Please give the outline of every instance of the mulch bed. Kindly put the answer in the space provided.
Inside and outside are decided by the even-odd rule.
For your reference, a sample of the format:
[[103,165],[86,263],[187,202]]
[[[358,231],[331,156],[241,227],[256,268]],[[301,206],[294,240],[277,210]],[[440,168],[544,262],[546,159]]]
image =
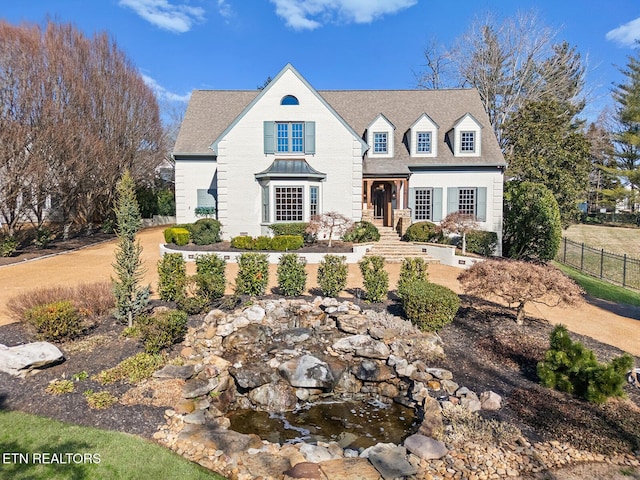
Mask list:
[[[528,318],[523,326],[516,325],[512,313],[494,304],[474,302],[472,306],[463,296],[463,305],[454,322],[439,333],[444,343],[446,358],[436,366],[452,370],[456,382],[479,393],[490,389],[504,397],[504,407],[496,412],[482,412],[485,416],[517,425],[531,441],[559,440],[596,453],[631,452],[640,450],[640,390],[628,385],[624,387],[629,399],[608,401],[605,405],[593,405],[568,395],[543,388],[537,382],[535,367],[544,354],[552,327],[544,321]],[[44,391],[52,379],[70,378],[77,373],[85,371],[91,376],[143,350],[137,341],[120,337],[123,326],[112,319],[105,319],[88,337],[60,345],[67,361],[21,380],[0,372],[0,408],[20,410],[55,418],[59,420],[150,437],[163,422],[164,407],[117,404],[107,410],[93,410],[88,407],[82,392],[91,389],[95,391],[108,390],[119,398],[133,386],[123,383],[104,386],[90,379],[78,382],[75,393],[54,396]],[[0,326],[0,344],[13,345],[33,341],[34,337],[21,323]],[[578,339],[595,352],[599,360],[605,361],[621,353],[619,349],[573,333],[571,338]],[[398,304],[391,300],[384,304],[375,305],[376,309],[385,309],[398,314]],[[201,315],[190,317],[189,324],[195,327],[203,320]],[[175,356],[182,346],[177,344],[169,354]]]

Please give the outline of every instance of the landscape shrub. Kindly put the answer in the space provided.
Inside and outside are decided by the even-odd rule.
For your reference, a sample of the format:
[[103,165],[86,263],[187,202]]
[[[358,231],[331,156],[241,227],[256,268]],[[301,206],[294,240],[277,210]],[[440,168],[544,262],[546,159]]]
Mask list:
[[191,228],[191,239],[194,244],[199,245],[208,245],[220,242],[221,240],[221,225],[219,221],[211,218],[204,218],[196,221]]
[[250,236],[238,236],[233,238],[232,238],[230,243],[231,247],[244,250],[255,250],[255,240]]
[[379,256],[364,257],[359,263],[359,267],[363,278],[363,283],[367,301],[372,302],[380,302],[386,299],[389,288],[389,279],[387,271],[385,269],[385,261],[383,257]]
[[0,256],[5,257],[9,257],[13,256],[16,252],[19,245],[18,241],[15,237],[11,236],[4,236],[0,241]]
[[625,397],[623,389],[626,374],[633,366],[634,362],[633,357],[626,353],[613,359],[607,364],[598,362],[593,351],[585,347],[582,343],[572,341],[565,326],[557,324],[552,333],[550,339],[550,347],[545,354],[544,360],[537,365],[537,372],[542,384],[547,387],[574,394],[585,399],[590,402],[601,404],[611,397]]
[[226,279],[225,275],[226,265],[226,261],[222,258],[214,254],[207,254],[205,255],[200,255],[196,257],[196,282],[198,289],[198,295],[210,302],[224,296],[226,285]]
[[75,386],[72,380],[62,379],[64,380],[55,380],[50,382],[44,392],[54,395],[61,395],[67,393],[71,393],[75,390]]
[[145,352],[151,354],[155,354],[166,348],[182,340],[187,331],[187,322],[188,318],[186,312],[177,310],[169,310],[149,315],[143,315],[138,318],[137,322],[140,339],[144,346]]
[[107,281],[84,283],[74,286],[62,285],[36,289],[16,296],[9,299],[7,306],[12,318],[18,321],[23,319],[26,311],[35,307],[61,301],[71,301],[84,316],[100,316],[108,313],[113,309],[115,302],[111,283]]
[[253,248],[254,250],[263,251],[270,250],[272,247],[272,241],[271,237],[265,236],[259,236],[257,237],[256,237],[253,243]]
[[189,243],[190,237],[190,233],[188,229],[181,227],[171,227],[164,230],[164,237],[166,243],[173,243],[179,246],[183,246]]
[[164,365],[165,361],[161,355],[142,352],[122,361],[114,367],[102,371],[97,374],[92,376],[91,379],[99,382],[104,385],[120,381],[126,381],[133,384],[145,379],[151,377],[153,373]]
[[460,306],[460,300],[457,294],[447,287],[421,280],[415,280],[405,286],[402,299],[402,305],[405,313],[408,319],[424,331],[437,331],[452,322]]
[[475,230],[466,234],[466,250],[469,252],[484,256],[491,256],[495,254],[498,241],[497,233],[495,232]]
[[42,227],[35,230],[35,237],[32,243],[38,248],[47,248],[48,244],[56,237],[52,234],[51,230],[45,227]]
[[33,307],[25,311],[24,320],[35,328],[38,338],[42,340],[53,341],[58,341],[70,339],[78,336],[83,332],[84,328],[81,314],[71,301],[65,300]]
[[402,297],[407,286],[414,281],[419,280],[428,281],[428,263],[423,258],[415,257],[416,258],[408,257],[403,259],[401,266],[398,283],[397,284],[397,291],[398,297],[402,298]]
[[348,267],[346,264],[346,257],[336,255],[328,254],[323,257],[319,265],[317,276],[318,285],[324,296],[333,297],[337,297],[342,290],[346,287],[348,272]]
[[169,253],[162,256],[158,263],[158,273],[159,277],[158,286],[158,293],[161,300],[168,301],[175,301],[184,296],[185,294],[186,268],[186,263],[181,253]]
[[304,237],[308,224],[304,222],[293,222],[291,223],[275,223],[270,225],[269,227],[273,232],[275,236],[284,235],[298,235]]
[[118,399],[114,395],[107,391],[95,392],[90,389],[83,393],[90,409],[106,409],[117,403]]
[[426,221],[422,221],[411,224],[408,228],[403,237],[403,240],[414,242],[431,242],[438,241],[442,236],[437,227],[434,223]]
[[271,238],[271,249],[275,251],[285,251],[296,250],[303,247],[304,243],[303,237],[298,235],[281,235]]
[[301,295],[306,286],[307,275],[305,267],[306,265],[306,260],[295,253],[283,254],[280,258],[277,271],[278,287],[281,293],[286,296],[294,296]]
[[361,221],[353,224],[351,228],[343,235],[343,241],[347,242],[356,243],[377,242],[380,238],[380,234],[376,226],[370,222],[366,221]]
[[269,265],[267,254],[251,253],[243,253],[237,258],[238,266],[238,271],[235,282],[235,286],[236,292],[240,294],[257,295],[264,295],[268,283]]
[[176,303],[179,309],[185,312],[189,315],[194,315],[203,312],[210,302],[206,297],[200,294],[200,289],[197,278],[197,275],[186,276],[185,283],[184,295],[177,299]]

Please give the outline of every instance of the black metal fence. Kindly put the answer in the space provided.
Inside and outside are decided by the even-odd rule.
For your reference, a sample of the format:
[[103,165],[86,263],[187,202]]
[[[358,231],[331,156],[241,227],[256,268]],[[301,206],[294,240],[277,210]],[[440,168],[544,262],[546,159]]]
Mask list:
[[607,252],[603,249],[598,249],[563,238],[556,260],[597,278],[629,288],[640,290],[640,260],[632,257]]

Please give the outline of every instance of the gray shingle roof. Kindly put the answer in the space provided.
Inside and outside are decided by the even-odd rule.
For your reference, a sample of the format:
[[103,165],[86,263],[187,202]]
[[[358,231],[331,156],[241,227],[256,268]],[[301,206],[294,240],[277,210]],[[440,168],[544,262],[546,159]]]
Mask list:
[[[408,174],[410,167],[467,166],[502,166],[506,164],[477,92],[472,89],[452,89],[448,90],[379,90],[357,91],[317,91],[363,139],[367,127],[379,114],[383,114],[395,127],[395,158],[377,159],[365,158],[364,174]],[[210,91],[198,90],[193,93],[174,148],[174,155],[212,155],[210,145],[260,92],[256,90],[246,91]],[[454,157],[450,148],[445,142],[446,134],[465,113],[471,114],[483,127],[481,157]],[[410,157],[405,137],[410,127],[424,112],[439,125],[438,138],[438,155],[434,158]]]

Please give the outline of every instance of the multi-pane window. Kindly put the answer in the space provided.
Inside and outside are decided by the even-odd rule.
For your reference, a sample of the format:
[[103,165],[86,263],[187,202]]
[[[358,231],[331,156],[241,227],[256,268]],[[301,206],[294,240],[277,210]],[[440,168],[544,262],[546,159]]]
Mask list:
[[431,132],[418,132],[416,140],[417,142],[417,153],[431,153]]
[[311,185],[309,194],[310,198],[310,216],[312,217],[318,214],[318,187],[314,186],[312,186]]
[[299,222],[303,221],[303,187],[275,187],[275,222]]
[[475,132],[471,131],[467,131],[465,132],[461,132],[461,141],[460,148],[461,152],[475,152]]
[[460,188],[458,198],[458,211],[463,214],[467,215],[476,216],[476,188]]
[[388,145],[387,134],[385,131],[380,133],[374,133],[374,153],[387,153],[388,149]]
[[415,189],[415,199],[414,212],[415,220],[432,220],[432,189]]
[[304,124],[301,122],[290,122],[286,123],[277,123],[277,152],[282,153],[290,152],[295,153],[300,153],[304,152]]

